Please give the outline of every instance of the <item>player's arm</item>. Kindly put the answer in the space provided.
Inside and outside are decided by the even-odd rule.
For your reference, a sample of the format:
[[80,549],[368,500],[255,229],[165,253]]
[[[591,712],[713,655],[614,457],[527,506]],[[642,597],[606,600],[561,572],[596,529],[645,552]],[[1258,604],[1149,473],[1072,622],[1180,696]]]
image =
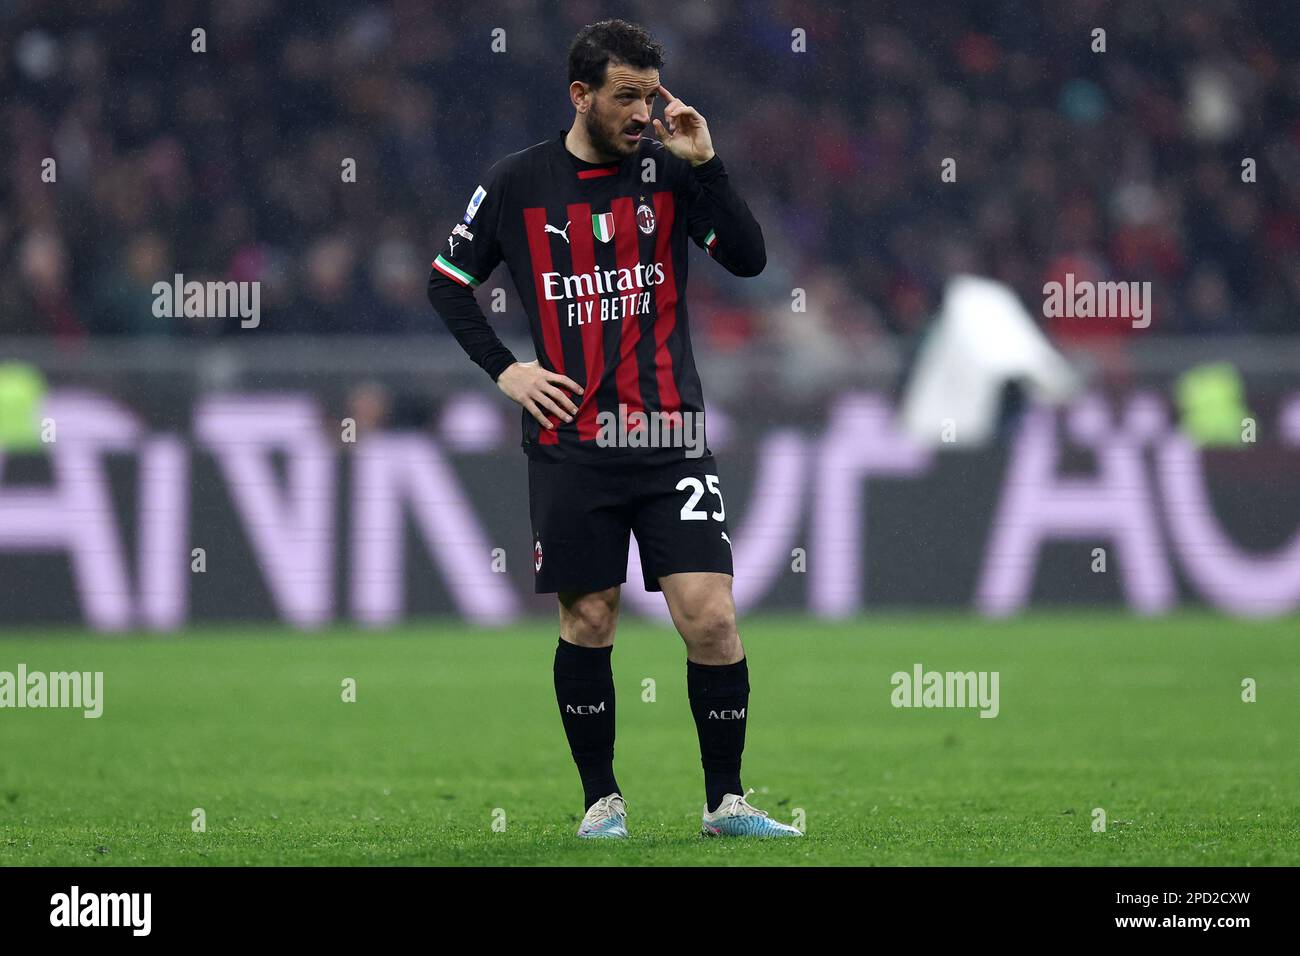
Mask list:
[[766,266],[766,249],[761,227],[746,204],[733,187],[720,159],[715,155],[710,161],[692,169],[693,182],[688,185],[688,233],[695,242],[732,274],[743,277],[758,276]]
[[707,122],[696,110],[675,98],[661,85],[658,92],[667,102],[664,110],[667,127],[656,118],[653,122],[660,141],[675,155],[691,163],[685,190],[689,236],[732,274],[744,277],[757,276],[766,265],[765,243],[760,226],[747,205],[732,185],[725,168],[713,149]]
[[436,264],[431,273],[428,286],[428,297],[436,311],[463,349],[494,381],[498,381],[505,369],[516,362],[515,356],[500,340],[481,309],[470,287],[464,286],[442,274]]
[[488,278],[502,257],[498,229],[505,190],[504,178],[496,168],[488,175],[488,188],[478,186],[461,220],[449,236],[445,247],[433,261],[428,287],[429,301],[465,352],[495,381],[500,389],[549,429],[554,427],[547,417],[548,413],[568,423],[578,410],[560,386],[581,395],[582,388],[566,377],[540,368],[536,361],[521,364],[500,340],[474,297],[474,290]]

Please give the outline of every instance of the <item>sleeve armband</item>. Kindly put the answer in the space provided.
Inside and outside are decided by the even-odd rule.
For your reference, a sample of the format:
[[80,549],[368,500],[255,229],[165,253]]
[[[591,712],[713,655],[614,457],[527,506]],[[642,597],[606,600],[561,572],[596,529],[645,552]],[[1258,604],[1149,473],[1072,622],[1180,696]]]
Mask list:
[[482,281],[477,279],[448,260],[443,255],[438,255],[431,265],[444,275],[463,286],[470,288],[477,288]]

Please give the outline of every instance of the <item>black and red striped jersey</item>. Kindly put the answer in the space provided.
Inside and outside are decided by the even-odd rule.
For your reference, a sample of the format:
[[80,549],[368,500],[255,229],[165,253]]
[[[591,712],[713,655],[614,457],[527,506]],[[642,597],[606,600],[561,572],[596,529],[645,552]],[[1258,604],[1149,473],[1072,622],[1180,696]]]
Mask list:
[[646,135],[635,153],[615,164],[587,163],[568,151],[563,133],[499,160],[486,173],[432,265],[429,298],[467,352],[494,378],[516,360],[494,334],[471,294],[504,260],[528,318],[540,366],[571,377],[585,388],[574,420],[550,431],[523,411],[523,449],[534,460],[600,463],[640,454],[649,464],[683,457],[683,447],[645,447],[634,438],[611,441],[610,427],[638,429],[648,420],[670,428],[684,421],[703,429],[703,397],[691,345],[686,296],[689,239],[735,275],[758,275],[766,261],[762,231],[717,156],[695,167]]

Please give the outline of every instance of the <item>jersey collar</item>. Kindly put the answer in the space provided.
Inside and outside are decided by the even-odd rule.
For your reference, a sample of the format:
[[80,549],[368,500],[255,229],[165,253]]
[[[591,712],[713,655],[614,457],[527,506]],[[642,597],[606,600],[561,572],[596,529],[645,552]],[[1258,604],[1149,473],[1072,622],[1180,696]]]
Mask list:
[[560,151],[567,157],[573,168],[578,179],[583,180],[599,179],[603,177],[616,175],[621,168],[624,161],[612,163],[591,163],[581,159],[568,150],[565,140],[568,130],[561,130],[555,141]]

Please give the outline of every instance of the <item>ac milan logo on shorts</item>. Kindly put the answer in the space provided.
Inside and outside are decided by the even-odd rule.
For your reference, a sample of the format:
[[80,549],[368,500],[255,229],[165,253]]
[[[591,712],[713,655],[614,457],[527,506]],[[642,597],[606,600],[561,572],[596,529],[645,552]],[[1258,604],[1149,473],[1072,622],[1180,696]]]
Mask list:
[[535,544],[534,555],[534,562],[535,572],[539,572],[542,565],[543,555],[542,546],[539,539],[537,539]]
[[637,220],[638,226],[643,233],[649,235],[654,232],[656,222],[654,213],[650,206],[644,204],[640,204],[637,210]]

